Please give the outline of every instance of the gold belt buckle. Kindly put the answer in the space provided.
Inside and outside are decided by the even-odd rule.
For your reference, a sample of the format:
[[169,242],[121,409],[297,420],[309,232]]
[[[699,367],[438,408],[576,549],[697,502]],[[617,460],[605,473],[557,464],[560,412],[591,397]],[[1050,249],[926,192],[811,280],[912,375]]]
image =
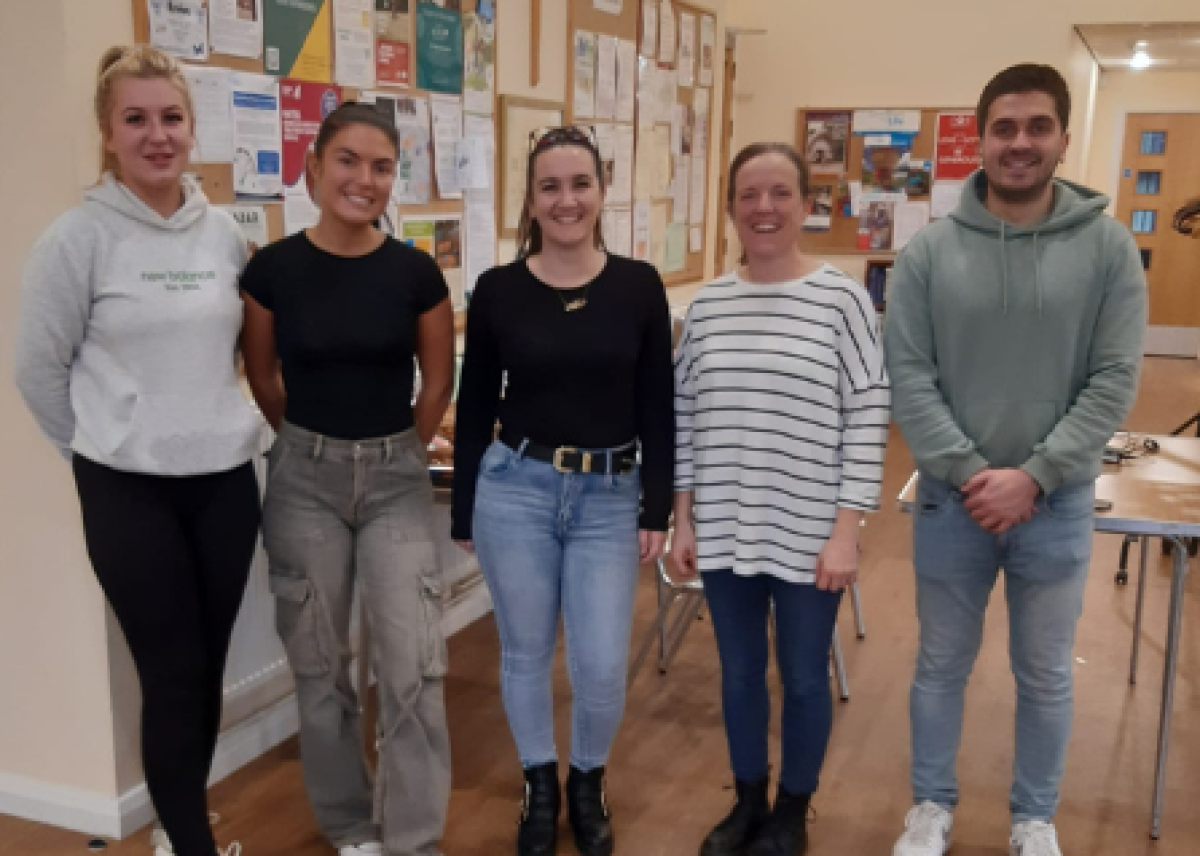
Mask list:
[[593,455],[589,452],[584,452],[580,453],[578,449],[574,447],[559,447],[555,449],[552,464],[556,471],[565,474],[573,472],[563,464],[563,456],[569,454],[582,454],[582,465],[581,472],[586,473],[591,473]]

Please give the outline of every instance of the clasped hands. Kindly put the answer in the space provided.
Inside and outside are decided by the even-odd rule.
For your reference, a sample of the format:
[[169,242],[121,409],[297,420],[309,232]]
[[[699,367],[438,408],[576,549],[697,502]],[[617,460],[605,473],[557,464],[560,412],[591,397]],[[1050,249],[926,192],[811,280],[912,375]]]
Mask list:
[[986,468],[978,472],[965,481],[960,488],[964,507],[975,522],[988,532],[999,535],[1031,519],[1036,510],[1036,501],[1040,491],[1038,483],[1024,470],[1014,468],[996,469]]

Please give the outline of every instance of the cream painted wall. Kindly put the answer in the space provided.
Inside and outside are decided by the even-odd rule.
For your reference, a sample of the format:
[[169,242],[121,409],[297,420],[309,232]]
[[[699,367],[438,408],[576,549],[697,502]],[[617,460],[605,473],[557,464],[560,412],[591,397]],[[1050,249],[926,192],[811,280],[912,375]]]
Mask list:
[[128,0],[42,0],[0,4],[0,101],[5,107],[5,131],[0,137],[0,182],[9,203],[0,208],[0,374],[0,409],[5,427],[5,441],[0,447],[0,663],[0,774],[112,796],[116,794],[112,707],[110,702],[106,608],[85,556],[70,470],[37,431],[11,382],[13,337],[18,311],[21,266],[30,245],[53,218],[79,200],[81,188],[95,178],[94,162],[82,170],[82,150],[93,143],[89,103],[94,64],[111,39],[128,40],[132,33]]
[[1115,203],[1118,186],[1126,117],[1127,113],[1188,112],[1200,113],[1200,72],[1146,70],[1142,72],[1126,71],[1110,71],[1101,73],[1098,86],[1095,124],[1086,178],[1087,185],[1110,195]]

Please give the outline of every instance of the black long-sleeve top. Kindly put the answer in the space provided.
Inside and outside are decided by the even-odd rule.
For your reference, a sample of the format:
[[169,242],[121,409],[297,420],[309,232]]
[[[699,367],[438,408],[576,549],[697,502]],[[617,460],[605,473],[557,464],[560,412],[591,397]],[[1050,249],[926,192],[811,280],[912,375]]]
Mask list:
[[[639,528],[666,532],[672,503],[674,424],[670,313],[663,284],[655,268],[643,262],[611,255],[598,277],[583,287],[562,292],[537,279],[522,259],[481,275],[468,308],[465,351],[457,402],[452,503],[452,537],[470,540],[477,475],[481,458],[492,441],[497,416],[506,430],[542,445],[608,449],[637,439],[641,450],[642,503]],[[586,306],[567,312],[563,303],[586,295]]]

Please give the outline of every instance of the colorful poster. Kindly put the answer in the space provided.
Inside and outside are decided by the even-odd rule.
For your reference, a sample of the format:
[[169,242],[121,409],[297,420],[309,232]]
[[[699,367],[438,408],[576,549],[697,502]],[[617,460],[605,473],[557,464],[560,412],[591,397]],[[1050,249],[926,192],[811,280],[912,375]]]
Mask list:
[[862,184],[864,191],[906,192],[911,156],[912,135],[896,133],[893,134],[875,134],[865,136],[862,169]]
[[432,256],[441,269],[449,287],[453,306],[461,308],[464,304],[463,277],[462,214],[433,214],[422,216],[407,217],[402,220],[400,240],[426,252]]
[[939,113],[937,117],[934,165],[934,178],[938,180],[950,180],[954,181],[966,179],[980,164],[980,138],[977,130],[975,113],[966,111],[954,113]]
[[851,112],[807,112],[806,117],[806,135],[804,155],[812,173],[843,173],[846,167],[850,130]]
[[285,193],[307,193],[304,177],[306,157],[318,132],[321,123],[340,103],[339,90],[334,85],[285,79],[280,82],[280,99],[282,119],[283,175]]
[[264,0],[263,8],[264,22],[265,71],[276,76],[325,83],[332,82],[331,24],[328,0]]
[[181,58],[196,61],[207,61],[209,54],[208,27],[208,11],[204,0],[149,0],[148,5],[150,40],[151,45],[165,52]]
[[375,74],[374,39],[371,15],[373,0],[333,0],[335,79],[340,85],[361,88],[369,88],[375,85]]
[[231,90],[234,150],[233,172],[235,194],[240,197],[279,199],[283,193],[282,170],[282,146],[278,81],[271,77],[249,73],[236,72],[231,75]]
[[463,82],[463,32],[461,12],[441,8],[433,3],[423,0],[417,4],[416,16],[417,84],[422,89],[456,95],[461,94]]
[[494,114],[495,86],[496,40],[494,10],[489,7],[485,15],[485,4],[480,4],[480,12],[464,15],[464,81],[463,90],[465,111],[481,115],[490,115]]
[[433,172],[429,102],[423,97],[376,93],[361,93],[360,100],[371,103],[395,123],[399,137],[398,156],[391,200],[398,205],[413,204],[426,204],[431,201]]
[[829,231],[831,227],[834,189],[832,184],[815,184],[811,186],[812,200],[812,209],[802,226],[805,231]]
[[256,59],[261,57],[263,51],[262,0],[212,0],[211,7],[210,27],[211,47],[214,52],[229,55]]
[[859,219],[859,226],[857,240],[857,249],[869,251],[891,250],[895,203],[885,202],[863,203]]
[[376,76],[378,85],[411,86],[411,55],[412,23],[410,9],[410,0],[375,0],[376,55]]

